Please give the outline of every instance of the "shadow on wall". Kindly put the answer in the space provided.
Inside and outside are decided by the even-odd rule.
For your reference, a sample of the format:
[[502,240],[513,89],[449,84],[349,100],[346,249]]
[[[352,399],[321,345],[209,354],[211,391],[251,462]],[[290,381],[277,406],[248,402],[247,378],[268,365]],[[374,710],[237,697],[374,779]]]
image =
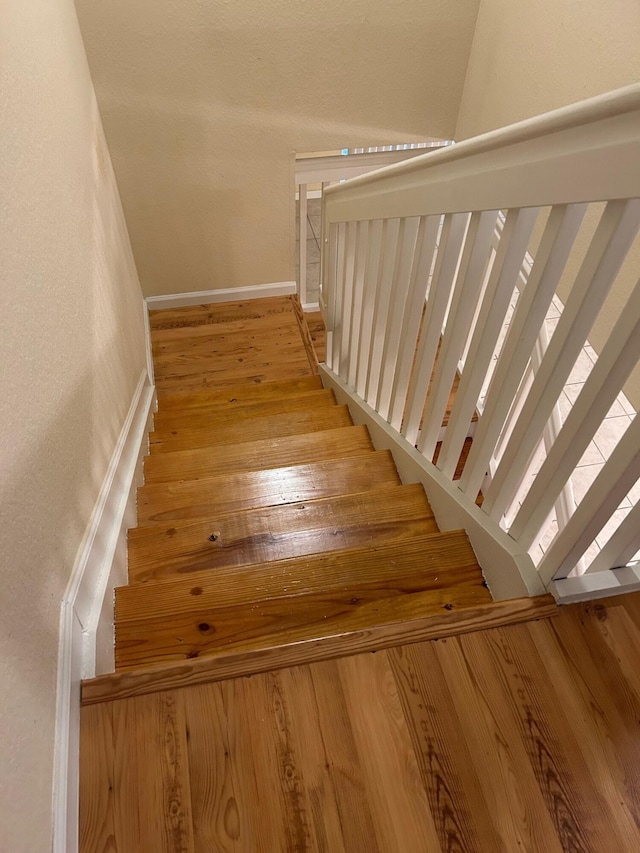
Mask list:
[[441,0],[429,0],[426,5],[395,2],[386,5],[328,3],[320,9],[291,0],[274,5],[251,0],[242,4],[175,4],[166,0],[128,4],[118,0],[108,8],[91,0],[78,0],[77,5],[144,290],[147,295],[294,280],[295,274],[292,152],[391,142],[431,135],[447,137],[453,134],[478,5],[475,1],[454,6]]

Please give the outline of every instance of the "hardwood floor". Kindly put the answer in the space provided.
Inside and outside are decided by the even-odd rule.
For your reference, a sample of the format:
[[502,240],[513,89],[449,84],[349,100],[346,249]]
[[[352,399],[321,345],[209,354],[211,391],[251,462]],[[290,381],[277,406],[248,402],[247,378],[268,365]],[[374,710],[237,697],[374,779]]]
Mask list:
[[85,853],[210,853],[216,851],[259,853],[322,851],[329,853],[554,853],[631,853],[640,849],[640,594],[563,608],[558,617],[228,680],[83,707],[82,712],[81,852]]
[[572,608],[559,615],[551,596],[494,603],[465,531],[439,532],[427,497],[419,484],[401,484],[390,453],[375,451],[365,426],[356,426],[315,374],[326,342],[321,321],[304,317],[295,299],[281,298],[151,312],[151,334],[160,402],[138,499],[138,527],[128,531],[129,585],[116,589],[116,669],[82,684],[80,853],[282,853],[476,853],[583,851],[598,853],[640,849],[638,757],[640,604],[633,596],[608,607]]

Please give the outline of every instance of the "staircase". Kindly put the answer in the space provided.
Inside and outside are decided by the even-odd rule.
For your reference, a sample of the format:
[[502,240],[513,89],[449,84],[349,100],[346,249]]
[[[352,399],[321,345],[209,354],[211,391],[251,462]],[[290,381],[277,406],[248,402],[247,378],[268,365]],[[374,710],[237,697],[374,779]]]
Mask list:
[[145,484],[138,492],[138,526],[129,532],[129,585],[116,590],[116,672],[83,682],[84,704],[210,681],[549,615],[556,609],[550,596],[494,603],[464,531],[439,532],[422,485],[401,483],[390,452],[374,449],[366,427],[353,425],[347,406],[337,405],[333,392],[322,388],[314,345],[322,358],[323,334],[316,317],[310,331],[296,298],[285,297],[151,312],[151,331],[159,406],[145,464]]

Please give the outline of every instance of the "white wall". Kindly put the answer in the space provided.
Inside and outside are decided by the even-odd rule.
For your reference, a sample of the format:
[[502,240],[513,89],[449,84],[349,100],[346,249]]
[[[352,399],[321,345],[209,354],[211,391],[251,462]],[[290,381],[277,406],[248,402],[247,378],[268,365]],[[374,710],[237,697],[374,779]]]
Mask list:
[[20,853],[47,853],[51,844],[51,804],[56,675],[60,603],[126,412],[145,362],[140,289],[92,87],[73,0],[4,0],[0,13],[0,188],[0,364],[0,525],[2,532],[0,605],[0,849]]
[[453,136],[479,0],[240,0],[110,0],[77,0],[78,11],[143,287],[148,295],[290,280],[295,276],[292,153]]

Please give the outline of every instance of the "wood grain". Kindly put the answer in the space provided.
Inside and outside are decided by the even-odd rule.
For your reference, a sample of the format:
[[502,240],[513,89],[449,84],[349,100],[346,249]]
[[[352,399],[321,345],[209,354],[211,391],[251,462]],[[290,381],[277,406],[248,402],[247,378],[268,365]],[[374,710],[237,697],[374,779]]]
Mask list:
[[[640,593],[594,604],[563,607],[556,617],[427,642],[414,635],[410,645],[282,669],[215,683],[188,682],[200,663],[156,669],[163,692],[103,702],[82,708],[80,836],[82,853],[205,851],[312,851],[386,853],[547,853],[613,853],[640,850],[638,811],[640,670],[632,665],[638,652],[627,644],[640,633]],[[141,674],[126,673],[112,693],[124,696]],[[96,700],[92,684],[85,685],[85,702]]]
[[435,588],[439,582],[449,587],[461,582],[482,580],[473,550],[464,531],[450,531],[443,534],[432,534],[416,537],[407,542],[348,549],[274,561],[260,565],[251,564],[212,571],[197,572],[117,588],[115,594],[115,615],[118,623],[152,616],[160,618],[200,607],[233,606],[271,599],[350,589],[377,589],[388,592]]
[[373,446],[365,426],[352,426],[295,436],[249,442],[217,448],[204,448],[160,454],[144,459],[145,483],[155,483],[197,479],[231,473],[266,470],[296,464],[350,457],[372,451]]
[[[186,737],[187,729],[182,694],[160,693],[141,697],[133,704],[115,703],[107,708],[105,714],[97,714],[91,709],[83,709],[81,725],[80,809],[80,850],[84,853],[99,853],[115,850],[125,853],[157,853],[161,851],[195,853],[191,807],[191,796]],[[91,758],[95,744],[101,765]]]
[[369,630],[391,622],[401,613],[410,620],[428,613],[435,616],[442,612],[473,607],[488,602],[488,596],[480,578],[462,577],[455,587],[445,588],[441,584],[425,593],[418,582],[407,584],[407,591],[400,589],[354,588],[298,596],[260,600],[249,606],[202,608],[197,605],[187,613],[177,613],[161,619],[151,616],[137,622],[131,621],[118,624],[116,632],[116,670],[135,669],[147,665],[212,655],[221,650],[234,651],[259,651],[264,648],[280,647],[326,636],[346,635],[358,630]]
[[352,422],[347,406],[331,405],[299,411],[286,412],[229,423],[219,423],[215,426],[183,425],[158,433],[153,431],[150,435],[150,454],[180,451],[202,447],[215,447],[310,433],[350,426]]
[[338,664],[341,684],[345,695],[347,712],[352,723],[357,751],[363,768],[364,781],[379,846],[384,850],[429,851],[439,852],[441,848],[424,787],[418,783],[419,771],[409,732],[404,719],[395,681],[385,655],[371,656],[365,671],[354,658],[342,658]]
[[253,401],[247,404],[222,405],[201,405],[197,409],[161,410],[154,417],[154,432],[159,433],[182,426],[204,427],[214,428],[254,418],[281,414],[286,412],[305,411],[335,405],[335,396],[331,390],[321,390],[261,401]]
[[399,647],[389,650],[388,658],[397,686],[405,717],[411,736],[420,773],[443,851],[490,850],[496,853],[508,853],[496,829],[483,792],[484,775],[475,768],[456,713],[456,706],[446,685],[446,679],[436,655],[434,643]]
[[266,298],[186,306],[169,309],[153,310],[149,312],[152,335],[158,330],[180,327],[190,327],[250,320],[250,319],[263,321],[278,316],[288,316],[294,318],[292,302],[289,297],[268,297]]
[[357,493],[384,485],[400,484],[399,478],[389,451],[376,451],[359,456],[250,472],[235,473],[192,481],[182,481],[145,485],[138,489],[137,498],[138,521],[140,525],[160,524],[175,520],[196,518],[203,516],[214,517],[221,513],[314,500],[344,493]]
[[345,548],[405,541],[416,535],[437,532],[433,514],[420,484],[407,486],[385,486],[363,493],[338,496],[280,506],[256,508],[246,512],[220,514],[212,518],[172,522],[168,525],[135,528],[128,532],[129,583],[143,582],[176,573],[255,563]]
[[206,391],[184,392],[164,396],[159,405],[159,412],[165,414],[181,414],[191,409],[208,408],[219,408],[223,411],[239,406],[282,399],[292,396],[323,390],[319,376],[306,376],[301,378],[277,381],[228,384],[220,388]]
[[[421,593],[414,596],[400,597],[375,606],[377,623],[374,627],[362,627],[365,619],[371,626],[371,613],[360,610],[344,634],[302,639],[287,634],[282,645],[231,653],[221,653],[172,665],[149,666],[135,671],[103,675],[83,681],[82,702],[87,705],[231,678],[314,661],[323,660],[435,638],[451,636],[498,626],[554,616],[558,610],[550,596],[487,603],[471,607],[451,608],[437,604],[435,613],[430,612],[428,603],[431,593]],[[457,595],[457,588],[450,590],[452,601]]]

